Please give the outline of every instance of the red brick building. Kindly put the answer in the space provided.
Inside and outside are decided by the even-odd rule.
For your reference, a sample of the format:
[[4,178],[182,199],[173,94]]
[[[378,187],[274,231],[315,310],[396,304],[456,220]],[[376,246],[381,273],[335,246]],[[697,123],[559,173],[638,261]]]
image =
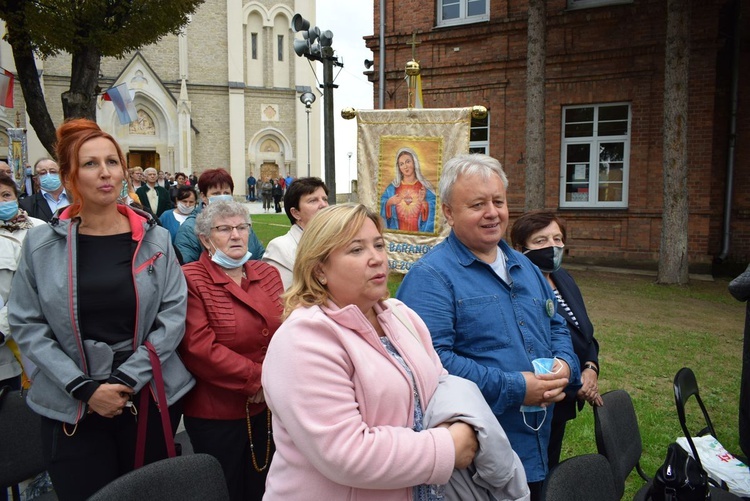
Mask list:
[[[662,215],[663,115],[666,0],[550,0],[546,2],[546,148],[545,207],[560,211],[568,224],[568,261],[650,265],[658,260]],[[488,128],[473,130],[473,146],[499,159],[508,173],[511,218],[517,217],[524,208],[527,23],[527,0],[406,0],[385,3],[385,63],[384,108],[405,108],[407,103],[403,66],[412,56],[411,36],[416,33],[416,57],[421,67],[424,107],[456,107],[483,105],[489,109]],[[728,262],[746,264],[750,259],[750,102],[743,98],[750,95],[750,6],[741,0],[686,0],[691,2],[688,133],[689,176],[689,257],[692,270],[706,270],[722,252]],[[739,71],[736,141],[728,245],[723,245],[732,102],[733,67]],[[379,96],[379,64],[380,0],[374,0],[374,35],[365,39],[374,56],[373,81],[376,104]],[[733,63],[733,47],[739,41],[739,64]]]

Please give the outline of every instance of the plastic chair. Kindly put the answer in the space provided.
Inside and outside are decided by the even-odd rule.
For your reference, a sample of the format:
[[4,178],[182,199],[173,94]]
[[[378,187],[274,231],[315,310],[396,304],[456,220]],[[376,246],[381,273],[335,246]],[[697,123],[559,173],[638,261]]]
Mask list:
[[621,498],[616,494],[615,482],[609,462],[605,457],[599,454],[590,454],[574,457],[564,460],[552,469],[546,479],[542,491],[542,500],[547,501],[617,501]]
[[[640,476],[649,483],[651,479],[643,471],[639,462],[642,452],[642,440],[634,407],[630,396],[624,389],[610,391],[601,395],[604,405],[600,407],[594,407],[595,436],[598,452],[607,459],[612,470],[617,499],[622,498],[625,488],[625,482],[631,472],[635,468]],[[644,499],[650,485],[646,485],[636,494],[636,499]]]
[[[24,394],[19,391],[11,391],[7,386],[0,389],[0,434],[2,446],[0,446],[0,489],[11,487],[13,501],[20,500],[19,483],[25,480],[32,478],[46,470],[46,466],[43,454],[41,435],[41,418],[27,406]],[[36,499],[58,499],[54,493],[47,493]]]
[[91,496],[87,501],[141,501],[145,500],[206,501],[226,501],[230,499],[223,472],[217,459],[207,454],[195,454],[161,460],[144,466],[128,473],[108,484]]
[[[706,408],[700,396],[696,376],[690,368],[684,367],[676,373],[674,380],[674,389],[675,403],[681,428],[690,446],[693,456],[701,467],[703,468],[699,454],[697,452],[693,439],[693,435],[688,428],[685,409],[687,403],[691,397],[694,397],[702,413],[704,420],[706,426],[696,433],[694,436],[704,436],[709,434],[715,438],[718,438]],[[721,481],[721,490],[726,491],[727,487],[725,482]],[[712,496],[716,496],[719,489],[711,488]]]

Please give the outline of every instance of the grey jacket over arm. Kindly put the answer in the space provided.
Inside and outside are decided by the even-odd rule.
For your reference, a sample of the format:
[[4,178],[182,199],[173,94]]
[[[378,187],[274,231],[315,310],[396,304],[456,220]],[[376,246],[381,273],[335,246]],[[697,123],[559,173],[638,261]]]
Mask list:
[[[77,239],[79,219],[68,218],[64,210],[59,219],[55,218],[47,225],[34,228],[27,235],[20,262],[13,281],[9,304],[9,321],[20,350],[37,366],[27,401],[32,409],[43,416],[73,424],[85,416],[86,404],[72,396],[72,392],[89,380],[89,362],[84,354],[78,314]],[[133,353],[116,371],[132,382],[136,393],[153,380],[152,368],[144,342],[153,344],[161,362],[168,404],[174,403],[191,389],[195,382],[175,351],[184,334],[187,294],[186,283],[172,248],[168,231],[158,226],[148,214],[118,205],[118,210],[128,217],[135,246],[132,267],[136,296],[136,329],[133,340]]]
[[454,470],[445,490],[446,499],[450,501],[461,501],[470,499],[494,501],[519,500],[529,501],[530,497],[525,471],[517,454],[513,451],[506,435],[476,384],[466,379],[451,375],[443,375],[440,380],[439,384],[425,412],[424,421],[425,428],[433,427],[445,422],[463,421],[473,427],[477,433],[479,449],[472,465],[464,470]]

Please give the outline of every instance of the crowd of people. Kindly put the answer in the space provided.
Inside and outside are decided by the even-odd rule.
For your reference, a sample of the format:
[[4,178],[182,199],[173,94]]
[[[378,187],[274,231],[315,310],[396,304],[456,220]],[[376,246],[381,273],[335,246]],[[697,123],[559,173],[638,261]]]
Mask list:
[[[559,459],[565,424],[586,404],[603,405],[598,392],[599,347],[578,286],[561,265],[566,236],[565,222],[550,211],[532,211],[515,220],[511,246],[504,239],[509,223],[506,174],[498,161],[484,154],[459,155],[444,164],[437,193],[421,179],[425,213],[441,210],[451,230],[447,237],[410,268],[394,299],[388,299],[388,262],[384,232],[397,211],[400,184],[384,196],[385,217],[361,204],[328,205],[328,187],[318,178],[247,180],[247,201],[262,200],[265,211],[284,209],[292,227],[265,247],[254,232],[247,208],[234,200],[234,181],[225,169],[206,169],[198,179],[128,167],[118,142],[90,120],[68,120],[57,131],[56,162],[43,158],[33,168],[41,190],[19,201],[19,186],[0,169],[0,384],[20,388],[25,374],[28,405],[42,417],[42,437],[49,473],[59,500],[83,500],[125,472],[170,455],[168,444],[182,419],[195,452],[211,454],[221,463],[231,499],[327,499],[418,500],[463,499],[541,499],[542,482]],[[397,155],[403,183],[419,168],[413,151]],[[162,429],[160,413],[168,414],[171,429]]]

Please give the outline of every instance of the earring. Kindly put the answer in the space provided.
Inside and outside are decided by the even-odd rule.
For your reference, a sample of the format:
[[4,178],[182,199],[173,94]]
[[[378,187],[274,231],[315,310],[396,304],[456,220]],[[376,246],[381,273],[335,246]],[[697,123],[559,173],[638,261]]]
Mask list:
[[321,277],[318,278],[318,279],[322,286],[327,284],[327,279],[323,276]]

